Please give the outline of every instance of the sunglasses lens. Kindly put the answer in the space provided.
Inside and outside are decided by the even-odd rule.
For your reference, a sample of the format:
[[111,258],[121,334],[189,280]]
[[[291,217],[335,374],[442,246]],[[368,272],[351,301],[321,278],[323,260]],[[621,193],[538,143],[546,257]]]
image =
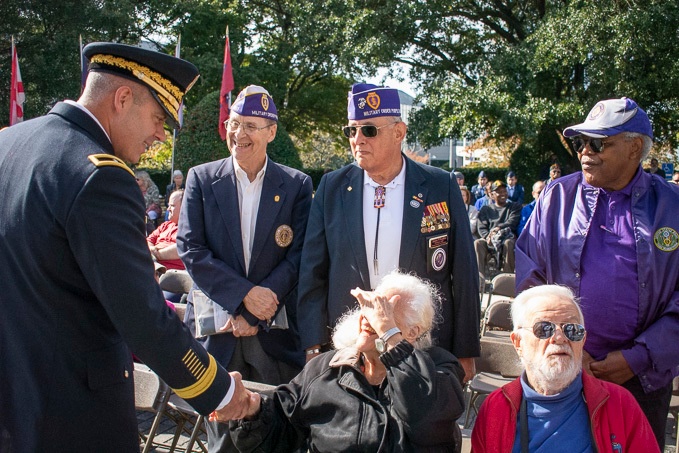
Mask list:
[[599,153],[602,151],[603,147],[603,143],[601,139],[591,139],[589,143],[590,143],[590,147],[594,153]]
[[572,140],[573,149],[576,153],[580,153],[584,148],[585,144],[584,140],[580,138],[576,138]]
[[348,126],[344,126],[342,129],[343,132],[346,137],[349,138],[356,135],[356,128],[354,127]]
[[572,323],[567,323],[562,325],[563,332],[567,339],[571,341],[581,341],[584,337],[585,333],[585,329],[583,325]]
[[361,127],[361,131],[365,137],[370,138],[374,137],[377,135],[378,131],[377,127],[372,125],[366,125],[368,126],[363,126]]
[[541,321],[535,323],[533,327],[533,332],[536,337],[540,339],[545,339],[549,338],[554,335],[555,330],[555,326],[553,323],[545,321]]

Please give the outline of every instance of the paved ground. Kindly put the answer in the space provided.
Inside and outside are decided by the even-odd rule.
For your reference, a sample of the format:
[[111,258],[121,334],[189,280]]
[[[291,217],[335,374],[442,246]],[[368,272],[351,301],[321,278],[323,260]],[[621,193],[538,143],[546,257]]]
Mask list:
[[[157,446],[150,451],[157,452],[169,452],[175,432],[176,425],[168,418],[164,418],[154,442]],[[674,422],[671,415],[668,419],[665,453],[679,453],[675,451],[675,445],[676,439],[672,436],[675,433]],[[155,414],[147,412],[137,412],[138,417],[140,432],[147,434],[151,426]],[[471,448],[470,439],[471,429],[462,429],[463,441],[462,453],[469,453]],[[183,433],[180,437],[175,452],[185,452],[190,436],[190,431],[187,433]],[[205,452],[199,446],[194,445],[192,452]],[[464,420],[464,416],[458,421],[461,427]],[[205,435],[201,434],[200,439],[205,443]],[[188,430],[193,429],[189,425]]]

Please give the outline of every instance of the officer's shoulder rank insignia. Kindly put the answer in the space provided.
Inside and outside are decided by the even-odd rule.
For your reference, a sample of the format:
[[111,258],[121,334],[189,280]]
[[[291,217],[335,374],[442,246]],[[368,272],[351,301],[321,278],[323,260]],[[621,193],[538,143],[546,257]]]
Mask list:
[[87,157],[97,168],[108,166],[112,166],[121,168],[125,170],[134,176],[134,172],[126,165],[124,161],[117,157],[113,155],[107,154],[94,154]]
[[276,229],[275,236],[275,241],[278,246],[283,248],[288,247],[291,243],[294,236],[293,231],[290,226],[286,225],[281,225]]

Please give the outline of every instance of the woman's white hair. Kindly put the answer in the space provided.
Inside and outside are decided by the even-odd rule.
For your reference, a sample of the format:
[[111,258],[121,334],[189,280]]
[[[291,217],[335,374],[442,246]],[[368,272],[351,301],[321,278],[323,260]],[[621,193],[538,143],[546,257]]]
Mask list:
[[[427,280],[395,270],[385,276],[374,292],[390,297],[398,294],[401,298],[397,306],[402,312],[402,319],[406,326],[398,326],[403,330],[414,327],[420,327],[420,334],[413,346],[418,349],[425,349],[433,344],[431,333],[434,327],[442,321],[441,310],[441,299],[437,287]],[[332,336],[334,347],[338,349],[346,347],[354,346],[359,335],[360,329],[359,319],[360,315],[360,306],[347,312],[339,319]]]
[[578,302],[572,290],[567,287],[559,285],[542,285],[530,288],[520,293],[511,304],[511,314],[514,331],[518,332],[520,327],[532,327],[525,324],[530,321],[527,318],[528,311],[532,311],[531,301],[536,298],[548,297],[549,298],[567,300],[573,303],[578,312],[580,322],[584,327],[584,317]]

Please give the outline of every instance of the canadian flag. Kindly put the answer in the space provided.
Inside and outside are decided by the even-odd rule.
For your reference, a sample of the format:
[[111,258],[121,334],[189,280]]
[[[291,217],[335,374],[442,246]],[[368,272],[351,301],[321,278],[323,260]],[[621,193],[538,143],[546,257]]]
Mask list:
[[18,61],[18,57],[16,48],[13,44],[12,49],[11,83],[10,88],[10,120],[9,125],[11,126],[19,122],[22,122],[24,118],[23,110],[23,106],[25,99],[25,95],[20,71]]

